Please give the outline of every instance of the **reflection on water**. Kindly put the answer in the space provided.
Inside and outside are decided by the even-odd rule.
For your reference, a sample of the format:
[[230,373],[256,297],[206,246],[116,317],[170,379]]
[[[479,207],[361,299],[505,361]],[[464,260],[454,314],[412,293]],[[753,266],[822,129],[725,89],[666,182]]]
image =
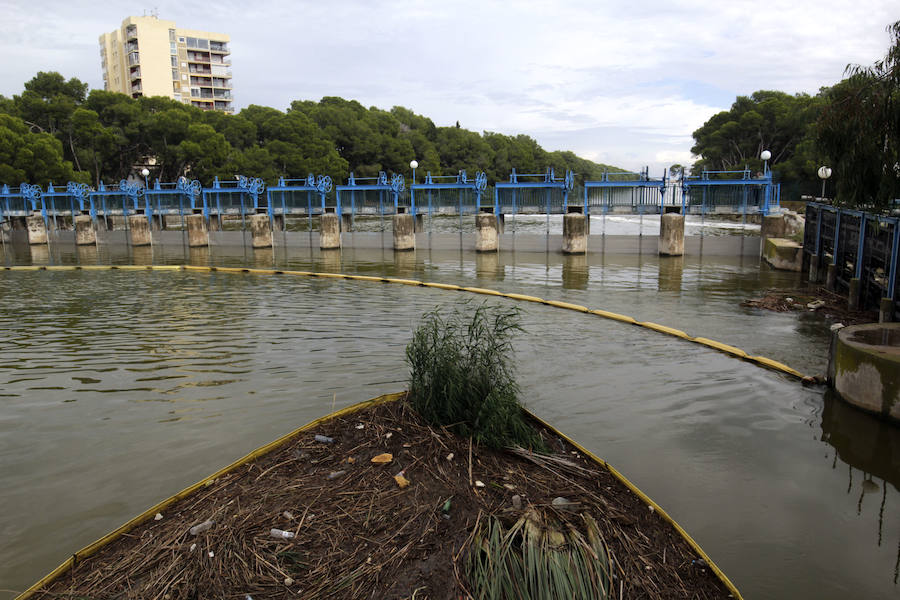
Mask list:
[[[885,508],[888,500],[888,487],[894,501],[900,489],[900,429],[857,409],[842,401],[831,390],[825,394],[821,425],[822,431],[821,439],[835,449],[831,469],[838,469],[838,459],[846,466],[847,476],[846,494],[859,496],[856,505],[856,515],[860,517],[873,517],[877,512],[877,546],[881,547],[884,541]],[[900,540],[898,540],[897,554],[892,581],[897,584],[900,577]]]
[[[471,296],[418,287],[226,273],[78,272],[0,272],[0,443],[0,540],[0,587],[21,589],[55,566],[73,549],[91,541],[153,503],[301,423],[327,412],[335,395],[340,406],[404,386],[403,348],[419,315],[438,304],[473,300]],[[783,377],[707,349],[624,324],[539,305],[522,304],[526,333],[516,344],[527,405],[621,469],[679,520],[727,572],[747,597],[895,598],[900,538],[900,453],[896,429]],[[768,271],[747,258],[628,256],[420,250],[398,254],[389,249],[322,252],[312,248],[255,251],[244,248],[121,248],[102,244],[88,257],[74,247],[11,248],[4,261],[25,263],[43,250],[45,264],[125,263],[191,263],[351,272],[489,287],[612,310],[721,340],[816,373],[824,367],[828,325],[815,313],[776,314],[740,307],[740,301],[769,287],[796,285],[794,275]]]

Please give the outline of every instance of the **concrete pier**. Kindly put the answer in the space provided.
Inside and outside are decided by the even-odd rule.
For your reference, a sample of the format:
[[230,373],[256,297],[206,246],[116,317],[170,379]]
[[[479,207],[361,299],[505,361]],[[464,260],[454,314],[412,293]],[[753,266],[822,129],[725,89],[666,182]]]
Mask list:
[[145,215],[128,215],[128,225],[130,232],[131,246],[148,246],[152,244],[152,239],[150,225]]
[[46,225],[43,218],[40,214],[34,214],[26,218],[26,224],[29,244],[34,245],[44,244],[48,243],[48,235]]
[[848,306],[848,310],[858,310],[860,305],[860,280],[857,278],[852,278],[849,283]]
[[476,232],[476,252],[497,252],[499,248],[499,235],[498,224],[496,215],[489,213],[478,213],[475,218]]
[[786,223],[783,215],[764,215],[761,223],[760,256],[764,254],[766,242],[767,238],[783,238],[786,234]]
[[884,323],[893,322],[894,318],[894,302],[892,298],[885,297],[880,300],[879,315],[879,322]]
[[393,216],[393,249],[399,251],[415,250],[415,227],[413,214],[398,214]]
[[166,229],[166,216],[161,214],[156,214],[152,216],[152,226],[153,230],[161,231]]
[[93,219],[87,215],[79,215],[75,217],[75,237],[76,245],[81,246],[96,245],[97,241],[96,231],[94,225]]
[[658,242],[658,254],[662,256],[684,256],[685,234],[685,220],[684,215],[673,213],[668,213],[660,216],[660,232]]
[[340,217],[340,226],[342,231],[348,232],[352,230],[352,214],[342,214]]
[[818,283],[820,280],[820,257],[815,255],[810,256],[809,272],[808,281],[812,283]]
[[563,233],[562,252],[565,254],[584,254],[587,250],[587,238],[585,222],[586,218],[584,214],[570,213],[563,216]]
[[843,399],[857,407],[893,420],[900,423],[900,323],[868,324],[845,327],[835,331],[828,368],[828,381]]
[[425,216],[424,214],[415,214],[415,232],[425,232],[425,226],[424,222]]
[[188,237],[188,244],[190,248],[209,247],[209,234],[205,220],[202,214],[192,214],[185,217]]
[[832,263],[827,264],[826,284],[826,288],[830,291],[835,291],[836,285],[837,266]]
[[249,217],[251,236],[252,234],[252,247],[256,249],[259,248],[268,248],[273,246],[273,234],[270,220],[267,214],[256,214]]
[[214,215],[210,215],[207,224],[208,230],[212,232],[215,231],[221,231],[221,225],[219,221],[219,216]]
[[340,219],[338,215],[334,213],[326,213],[321,215],[319,220],[320,240],[320,250],[332,250],[341,248],[341,236]]
[[765,240],[763,258],[769,265],[776,269],[781,270],[800,272],[802,268],[802,246],[792,240],[783,238],[774,237],[770,237]]

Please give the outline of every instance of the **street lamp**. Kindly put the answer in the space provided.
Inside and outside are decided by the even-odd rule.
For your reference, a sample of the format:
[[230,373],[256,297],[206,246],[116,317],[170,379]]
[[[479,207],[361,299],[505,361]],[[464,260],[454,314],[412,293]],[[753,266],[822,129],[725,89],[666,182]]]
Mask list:
[[764,162],[764,173],[765,175],[768,171],[767,164],[768,161],[771,157],[771,152],[767,150],[765,150],[761,152],[760,157]]
[[149,187],[148,182],[148,177],[150,173],[150,172],[146,167],[142,169],[141,174],[144,177],[145,181],[145,189]]
[[822,180],[822,187],[821,198],[824,202],[825,196],[825,188],[826,180],[831,177],[832,172],[832,168],[825,166],[821,166],[817,172],[818,177]]
[[413,173],[412,182],[414,185],[416,182],[416,177],[415,172],[418,166],[418,162],[414,159],[409,164],[409,165],[412,169]]

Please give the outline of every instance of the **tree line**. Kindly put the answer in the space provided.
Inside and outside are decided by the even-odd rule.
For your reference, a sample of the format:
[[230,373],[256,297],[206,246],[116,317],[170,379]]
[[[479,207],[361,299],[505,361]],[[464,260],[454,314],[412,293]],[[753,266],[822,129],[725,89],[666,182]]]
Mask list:
[[460,127],[439,127],[430,119],[400,106],[385,110],[336,97],[325,97],[318,101],[294,101],[285,111],[253,104],[233,115],[199,109],[164,97],[134,97],[95,89],[75,78],[67,79],[57,72],[40,72],[24,86],[24,92],[11,98],[0,97],[0,183],[63,183],[75,181],[95,186],[135,176],[144,164],[159,181],[174,181],[183,175],[209,186],[215,176],[230,179],[239,173],[274,182],[278,177],[305,178],[309,173],[329,175],[336,181],[345,181],[352,169],[358,177],[376,176],[380,171],[408,174],[410,160],[418,160],[420,173],[455,174],[460,170],[485,171],[492,182],[505,180],[514,166],[520,172],[544,172],[549,166],[562,176],[569,169],[587,178],[599,178],[603,170],[618,171],[622,169],[588,161],[568,151],[546,151],[530,136],[484,132],[480,134]]
[[833,170],[828,196],[843,205],[874,210],[887,210],[900,195],[900,20],[887,27],[892,42],[885,57],[869,67],[849,66],[842,81],[815,94],[789,94],[778,91],[758,91],[748,96],[738,96],[729,110],[714,115],[693,133],[694,145],[690,151],[700,158],[692,165],[691,174],[697,175],[704,170],[736,170],[748,167],[755,171],[763,171],[762,150],[769,150],[772,156],[769,162],[777,180],[782,183],[782,198],[796,199],[803,195],[818,196],[821,192],[821,180],[816,176],[819,166],[830,166]]

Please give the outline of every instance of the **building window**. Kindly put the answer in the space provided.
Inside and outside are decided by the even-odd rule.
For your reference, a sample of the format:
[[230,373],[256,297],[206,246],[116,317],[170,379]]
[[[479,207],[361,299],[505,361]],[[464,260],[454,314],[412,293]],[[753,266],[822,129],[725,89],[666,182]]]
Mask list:
[[173,67],[177,67],[178,65],[178,61],[176,56],[172,56],[170,57],[171,61],[171,66]]
[[176,39],[176,32],[174,29],[170,29],[168,30],[169,34],[169,37],[170,41],[174,42]]
[[170,45],[170,53],[173,54],[177,54],[176,44],[173,42],[171,42]]
[[178,77],[179,74],[177,69],[172,69],[172,79],[176,80],[180,77]]

